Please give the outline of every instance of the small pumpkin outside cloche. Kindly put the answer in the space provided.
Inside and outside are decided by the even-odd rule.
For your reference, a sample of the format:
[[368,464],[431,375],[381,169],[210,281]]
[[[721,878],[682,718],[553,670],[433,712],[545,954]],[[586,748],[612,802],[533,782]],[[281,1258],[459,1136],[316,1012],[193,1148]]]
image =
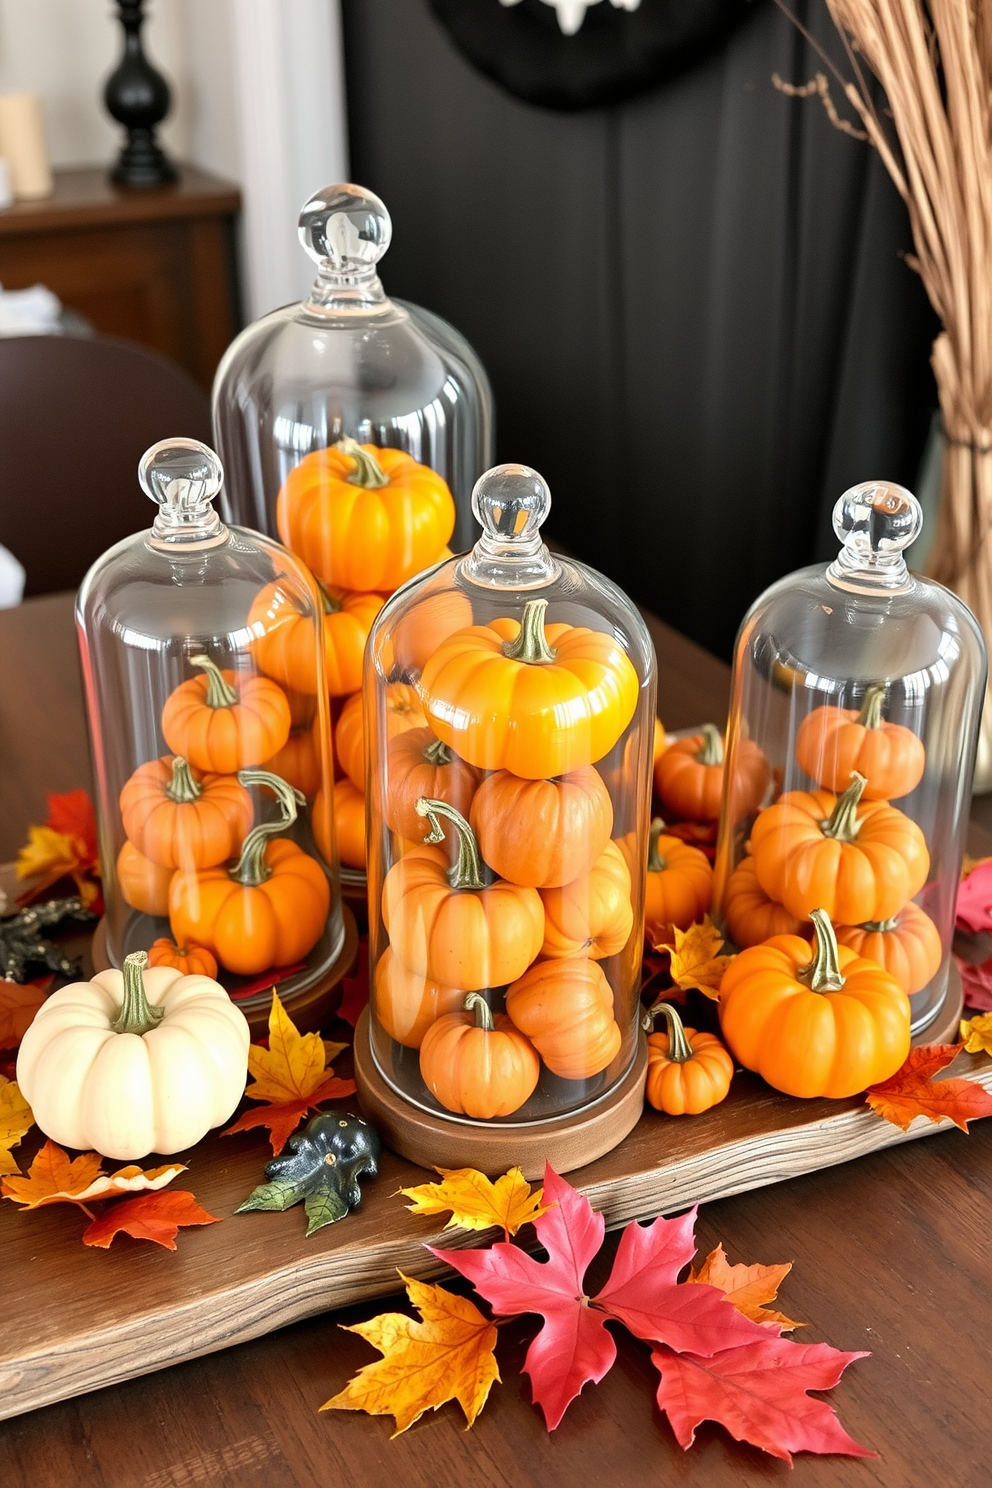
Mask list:
[[684,1027],[678,1013],[670,1003],[660,1001],[645,1014],[645,1027],[650,1028],[657,1016],[665,1016],[667,1032],[650,1032],[648,1040],[648,1067],[645,1092],[648,1102],[656,1109],[670,1115],[699,1114],[721,1102],[728,1093],[733,1074],[733,1060],[722,1043],[713,1034]]

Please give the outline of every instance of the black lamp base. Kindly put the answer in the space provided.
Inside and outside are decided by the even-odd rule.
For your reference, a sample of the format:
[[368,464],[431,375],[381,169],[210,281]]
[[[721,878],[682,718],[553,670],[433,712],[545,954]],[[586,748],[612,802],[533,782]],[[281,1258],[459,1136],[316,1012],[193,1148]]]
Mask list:
[[116,184],[135,187],[155,186],[174,182],[179,178],[176,167],[155,140],[152,129],[129,129],[128,139],[110,173],[111,180]]
[[118,15],[124,34],[124,48],[121,60],[105,84],[104,101],[111,116],[125,127],[128,138],[110,174],[111,181],[125,186],[145,187],[174,182],[177,178],[177,170],[156,141],[155,128],[169,111],[170,91],[166,80],[150,63],[144,53],[141,34],[144,18],[144,0],[117,0]]

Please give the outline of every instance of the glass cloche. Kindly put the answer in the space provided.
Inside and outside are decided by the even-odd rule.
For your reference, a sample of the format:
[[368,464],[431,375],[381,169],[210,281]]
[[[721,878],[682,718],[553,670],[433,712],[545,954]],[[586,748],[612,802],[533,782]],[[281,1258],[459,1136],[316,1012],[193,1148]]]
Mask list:
[[96,781],[100,855],[106,915],[94,955],[119,968],[130,951],[149,951],[151,964],[174,964],[196,949],[198,966],[214,967],[251,1022],[264,1026],[274,981],[287,1008],[302,1008],[305,1027],[319,1017],[318,995],[336,979],[345,939],[331,807],[333,784],[324,664],[320,598],[303,566],[278,544],[259,534],[222,523],[212,504],[222,487],[223,471],[215,453],[192,439],[172,439],[153,446],[140,461],[138,481],[158,509],[152,528],[119,542],[91,567],[78,594],[76,616]]
[[[611,582],[580,563],[549,553],[538,531],[551,502],[545,481],[524,465],[502,465],[486,473],[475,486],[472,506],[484,532],[470,553],[444,562],[394,595],[377,617],[366,652],[365,723],[368,744],[371,1051],[378,1074],[403,1103],[449,1122],[518,1131],[585,1111],[607,1098],[631,1068],[639,1051],[639,1003],[656,685],[654,649],[637,610]],[[615,1146],[638,1117],[641,1089],[631,1119],[614,1123],[598,1150]],[[414,1157],[401,1121],[386,1139]]]
[[909,572],[903,554],[922,529],[922,510],[912,493],[892,483],[868,482],[846,492],[835,505],[832,523],[843,547],[831,565],[810,567],[784,578],[759,597],[742,624],[736,646],[716,878],[716,912],[729,939],[742,948],[778,934],[811,934],[810,912],[825,910],[841,944],[887,967],[910,998],[913,1034],[930,1026],[947,1003],[954,915],[970,802],[976,743],[987,666],[984,642],[972,612],[946,588]]

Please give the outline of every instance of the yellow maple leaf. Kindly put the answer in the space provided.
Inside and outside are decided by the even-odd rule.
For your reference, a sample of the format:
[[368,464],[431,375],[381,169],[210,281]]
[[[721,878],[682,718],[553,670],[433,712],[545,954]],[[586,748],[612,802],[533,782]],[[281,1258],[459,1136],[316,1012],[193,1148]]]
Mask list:
[[62,1202],[76,1203],[85,1209],[87,1201],[112,1197],[120,1194],[162,1189],[186,1168],[183,1164],[173,1164],[145,1171],[132,1163],[107,1176],[101,1171],[103,1159],[97,1152],[88,1152],[71,1161],[62,1148],[49,1139],[36,1155],[26,1176],[5,1177],[0,1185],[0,1194],[23,1206],[25,1210]]
[[269,1019],[269,1035],[268,1048],[253,1044],[249,1047],[248,1068],[256,1083],[247,1087],[246,1094],[254,1100],[282,1104],[297,1101],[310,1095],[322,1085],[327,1077],[327,1052],[319,1032],[300,1033],[285,1010],[277,993],[274,989]]
[[720,954],[724,940],[707,914],[701,922],[694,923],[686,932],[674,927],[674,946],[663,944],[653,947],[659,951],[669,951],[671,958],[670,974],[674,983],[684,990],[695,988],[714,1000],[718,997],[720,984],[723,975],[733,956]]
[[494,1354],[498,1331],[470,1301],[440,1287],[419,1282],[400,1273],[411,1301],[420,1313],[422,1322],[397,1313],[385,1314],[345,1329],[359,1334],[383,1354],[382,1358],[362,1367],[357,1376],[319,1409],[363,1410],[371,1414],[392,1414],[395,1418],[397,1436],[409,1428],[428,1409],[437,1409],[451,1399],[458,1400],[470,1428],[484,1406],[493,1383],[501,1381]]
[[775,1300],[780,1286],[792,1267],[792,1263],[769,1265],[729,1264],[721,1243],[705,1259],[698,1271],[691,1270],[687,1281],[713,1286],[722,1291],[730,1302],[745,1316],[757,1323],[775,1322],[785,1331],[804,1325],[767,1308],[764,1304]]
[[17,1145],[33,1124],[34,1119],[31,1109],[15,1082],[0,1075],[0,1175],[18,1175],[20,1171],[10,1149]]
[[969,1020],[960,1020],[960,1035],[966,1052],[973,1053],[984,1052],[992,1054],[992,1013],[984,1013],[975,1016]]
[[451,1210],[451,1218],[445,1228],[460,1227],[472,1230],[483,1230],[496,1226],[502,1228],[507,1236],[516,1234],[523,1224],[532,1223],[551,1207],[542,1204],[543,1190],[539,1188],[532,1192],[519,1167],[514,1167],[493,1182],[477,1170],[470,1168],[455,1170],[437,1169],[444,1181],[400,1189],[400,1193],[414,1200],[407,1208],[418,1214],[436,1214]]

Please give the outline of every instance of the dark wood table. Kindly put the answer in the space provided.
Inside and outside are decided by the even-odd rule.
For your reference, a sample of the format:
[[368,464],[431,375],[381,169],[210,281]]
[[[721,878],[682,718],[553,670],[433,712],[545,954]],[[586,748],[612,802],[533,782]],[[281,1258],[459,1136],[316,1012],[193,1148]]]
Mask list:
[[[0,1424],[0,1484],[12,1488],[184,1488],[204,1481],[222,1488],[328,1488],[333,1483],[365,1488],[545,1488],[579,1482],[631,1488],[669,1482],[712,1488],[790,1480],[786,1465],[735,1443],[720,1428],[703,1426],[691,1451],[683,1455],[653,1403],[653,1373],[646,1348],[623,1336],[617,1363],[601,1386],[589,1386],[549,1438],[519,1372],[535,1324],[521,1319],[503,1327],[498,1356],[503,1380],[471,1433],[451,1404],[391,1443],[388,1419],[316,1411],[360,1366],[378,1355],[338,1326],[392,1307],[375,1304],[297,1324],[266,1338]],[[992,1480],[986,1423],[991,1384],[989,1272],[992,1254],[992,1122],[979,1122],[968,1137],[953,1131],[703,1208],[696,1231],[703,1254],[721,1240],[733,1260],[794,1261],[781,1298],[785,1312],[808,1323],[803,1338],[873,1355],[853,1366],[831,1397],[850,1433],[882,1454],[875,1461],[799,1456],[792,1481],[818,1488],[881,1484],[888,1488],[983,1488]],[[69,597],[60,594],[0,614],[0,861],[13,855],[29,820],[43,819],[44,791],[90,784]],[[650,622],[659,658],[660,711],[672,729],[723,715],[729,674],[723,665],[660,623]],[[5,1288],[31,1286],[30,1275],[5,1275],[0,1255],[0,1327]],[[589,1280],[601,1283],[616,1241],[609,1241]],[[972,850],[989,851],[989,837],[978,828]]]

